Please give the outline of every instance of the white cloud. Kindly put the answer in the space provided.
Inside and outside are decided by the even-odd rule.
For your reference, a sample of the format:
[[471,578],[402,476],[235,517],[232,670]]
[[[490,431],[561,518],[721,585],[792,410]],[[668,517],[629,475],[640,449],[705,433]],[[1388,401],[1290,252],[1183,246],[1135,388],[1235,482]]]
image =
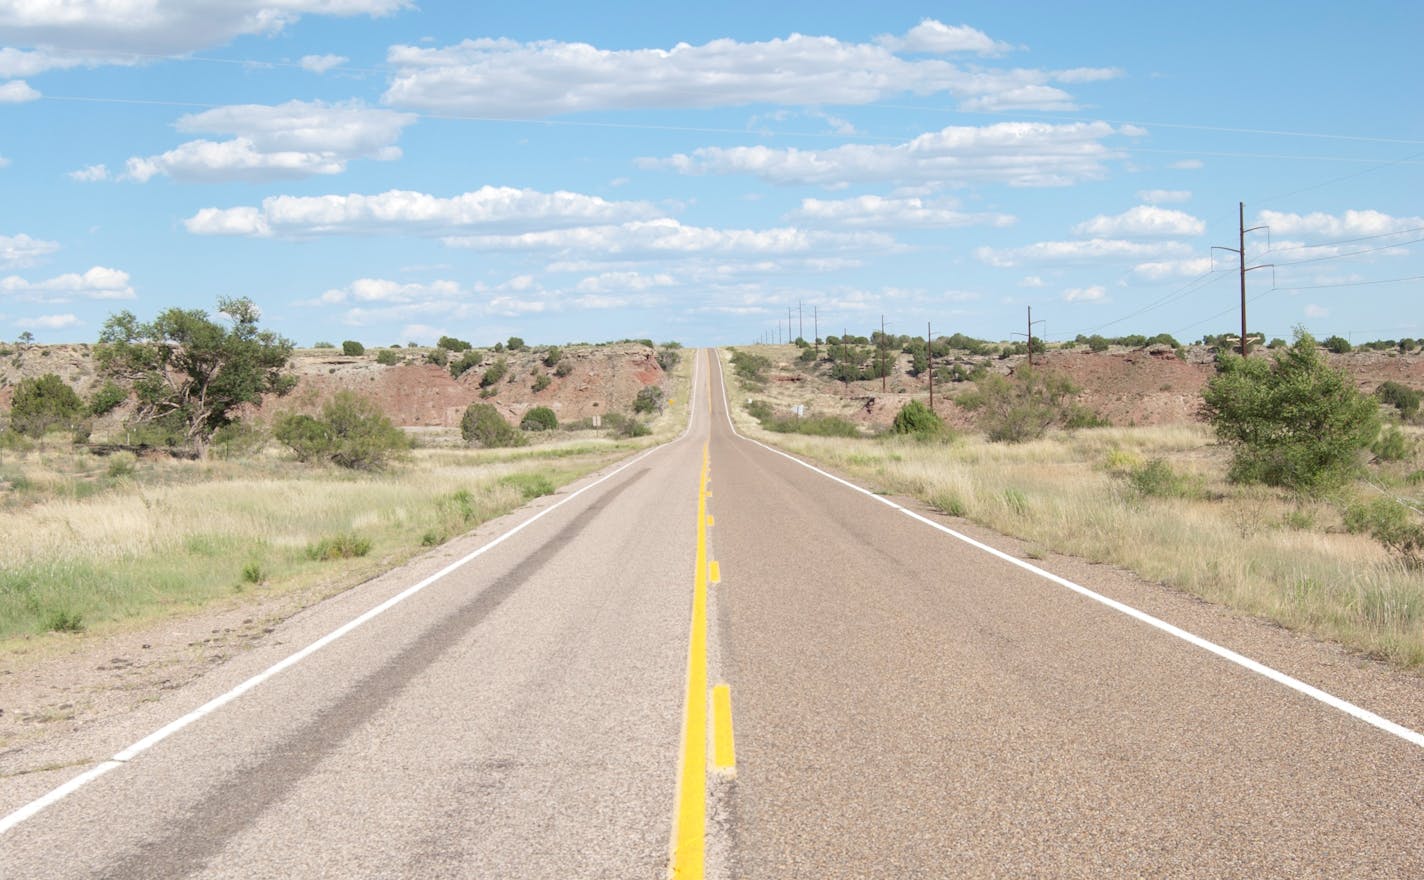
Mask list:
[[1184,203],[1191,199],[1192,193],[1188,190],[1174,190],[1155,189],[1151,190],[1139,190],[1136,197],[1145,203],[1152,204]]
[[1374,210],[1348,210],[1339,216],[1316,211],[1307,215],[1266,210],[1258,213],[1256,225],[1268,225],[1273,236],[1298,235],[1332,239],[1343,239],[1382,235],[1410,230],[1418,230],[1424,226],[1424,217],[1396,217]]
[[[396,322],[411,322],[426,317],[442,321],[464,321],[485,317],[514,317],[557,310],[559,304],[529,276],[517,276],[492,287],[481,283],[468,286],[449,280],[438,280],[427,284],[398,282],[386,279],[362,278],[345,287],[326,291],[317,300],[300,303],[309,306],[350,306],[342,317],[346,324],[358,326],[387,326]],[[430,338],[431,324],[406,323],[403,332],[407,338]]]
[[350,61],[348,57],[332,54],[325,55],[305,55],[300,60],[300,66],[304,69],[319,74],[323,74]]
[[103,164],[96,164],[74,171],[68,172],[68,177],[73,180],[81,182],[89,182],[104,181],[110,179],[110,175],[107,166]]
[[1172,256],[1185,256],[1194,250],[1181,242],[1147,243],[1095,238],[1081,241],[1057,241],[1041,242],[1017,248],[999,249],[984,247],[977,248],[974,255],[984,263],[1006,269],[1026,263],[1051,265],[1103,261],[1143,260]]
[[1148,281],[1159,281],[1168,279],[1196,277],[1210,272],[1213,268],[1211,257],[1196,257],[1178,260],[1152,261],[1141,263],[1132,270],[1134,274]]
[[1097,285],[1084,288],[1071,288],[1064,291],[1062,299],[1067,302],[1086,302],[1101,303],[1107,301],[1107,293],[1104,287]]
[[434,300],[457,299],[466,293],[457,282],[443,280],[426,283],[404,283],[383,279],[361,278],[346,287],[326,290],[317,301],[321,304],[328,305],[344,304],[349,302],[398,304],[423,302]]
[[953,126],[894,145],[850,144],[826,150],[776,149],[764,146],[723,148],[707,147],[661,159],[638,160],[645,167],[672,169],[685,174],[750,174],[777,184],[815,184],[839,188],[851,182],[880,181],[953,184],[990,181],[1016,186],[1064,186],[1105,176],[1105,162],[1125,155],[1104,145],[1101,140],[1124,131],[1102,122],[1064,124],[1007,122],[980,127]]
[[970,302],[982,299],[982,294],[976,291],[956,290],[947,290],[942,293],[939,298],[944,301],[951,302]]
[[31,87],[23,80],[13,80],[0,84],[0,104],[9,103],[20,103],[34,101],[42,97],[41,93]]
[[225,43],[241,34],[275,34],[307,14],[346,17],[361,15],[380,16],[411,7],[409,0],[48,0],[0,4],[0,42],[109,54],[128,52],[181,54]]
[[194,140],[157,156],[129,158],[125,177],[143,182],[161,173],[183,181],[269,180],[341,173],[352,159],[365,158],[387,161],[399,158],[402,152],[394,144],[404,127],[415,121],[415,116],[367,106],[358,101],[338,103],[292,101],[279,105],[232,105],[184,116],[175,125],[181,131],[236,135],[229,141]]
[[32,266],[42,258],[59,250],[61,246],[56,242],[37,239],[22,233],[14,236],[0,235],[0,268],[20,268]]
[[1076,110],[1071,95],[1050,85],[1054,72],[1029,69],[964,68],[941,58],[908,59],[895,53],[970,51],[991,55],[1007,47],[970,28],[953,28],[927,19],[903,37],[884,37],[873,43],[847,43],[834,38],[796,34],[763,42],[742,42],[724,37],[698,46],[680,43],[669,49],[606,50],[584,43],[480,38],[441,48],[398,45],[389,48],[387,60],[397,70],[382,100],[389,105],[435,112],[454,112],[501,117],[527,117],[616,109],[717,107],[765,104],[797,106],[862,105],[896,95],[952,94],[966,109]]
[[1323,318],[1328,317],[1330,313],[1329,309],[1315,304],[1307,304],[1304,308],[1304,315],[1308,318]]
[[997,55],[1006,53],[1013,48],[1009,44],[993,40],[981,31],[968,26],[950,26],[933,19],[926,18],[906,33],[903,37],[883,36],[877,39],[877,43],[893,51],[900,52],[945,54],[957,52],[971,52],[983,55]]
[[657,216],[658,211],[646,202],[614,202],[599,197],[564,191],[548,193],[533,190],[485,186],[478,190],[447,198],[414,191],[392,190],[375,195],[277,196],[264,199],[261,207],[205,208],[184,222],[189,232],[208,235],[287,236],[295,237],[404,231],[414,234],[439,234],[482,229],[501,231],[611,223]]
[[1053,72],[1053,77],[1056,81],[1069,84],[1097,82],[1120,78],[1126,74],[1121,68],[1091,68],[1081,67]]
[[890,249],[895,245],[893,239],[882,234],[866,232],[852,233],[811,232],[787,227],[762,230],[709,228],[686,226],[673,219],[663,218],[622,224],[539,231],[512,235],[488,235],[444,238],[447,245],[490,251],[519,250],[544,250],[562,253],[592,253],[602,255],[682,255],[715,254],[765,255],[798,254],[815,250]]
[[55,330],[77,326],[81,323],[75,314],[55,314],[53,315],[43,315],[27,319],[23,322],[28,326],[36,329]]
[[1172,237],[1201,235],[1205,230],[1205,222],[1184,212],[1147,205],[1139,205],[1119,215],[1112,216],[1100,215],[1073,227],[1074,234],[1098,237]]
[[1029,275],[1021,279],[1019,283],[1019,287],[1032,288],[1041,288],[1047,285],[1043,278],[1037,275]]
[[917,197],[887,198],[872,194],[843,200],[802,199],[801,207],[788,215],[788,219],[816,225],[832,225],[859,228],[944,228],[983,225],[1002,227],[1011,225],[1016,221],[1012,215],[993,213],[967,213],[958,210],[958,202],[949,199],[927,200]]
[[5,168],[11,164],[10,160],[2,155],[0,155],[0,168]]
[[1181,170],[1199,170],[1203,168],[1205,164],[1200,160],[1191,159],[1174,162],[1169,165],[1170,168]]
[[0,294],[13,295],[17,299],[36,302],[64,302],[76,297],[104,300],[131,299],[135,297],[128,273],[115,269],[95,266],[83,274],[69,273],[41,281],[31,281],[15,275],[0,278]]
[[628,293],[675,287],[678,283],[672,275],[665,273],[646,274],[634,271],[607,272],[581,279],[575,286],[576,291],[587,294]]

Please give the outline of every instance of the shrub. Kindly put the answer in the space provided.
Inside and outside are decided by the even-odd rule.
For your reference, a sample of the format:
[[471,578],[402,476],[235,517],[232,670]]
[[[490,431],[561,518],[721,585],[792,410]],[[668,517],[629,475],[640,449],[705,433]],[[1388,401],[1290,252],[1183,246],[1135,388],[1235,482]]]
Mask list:
[[636,413],[645,414],[661,410],[663,402],[663,393],[661,387],[654,385],[649,385],[640,389],[635,398],[632,409]]
[[468,350],[463,352],[459,358],[450,361],[449,370],[453,378],[457,378],[480,364],[483,358],[480,352],[472,350]]
[[1128,481],[1142,496],[1169,498],[1191,498],[1198,497],[1203,493],[1200,481],[1189,476],[1176,473],[1165,459],[1155,458],[1127,472]]
[[525,341],[521,338],[516,336],[511,336],[506,343],[507,350],[512,351],[520,351],[526,348]]
[[241,574],[242,580],[247,583],[258,584],[262,583],[267,578],[267,574],[259,562],[255,561],[251,561],[244,565]]
[[552,383],[552,379],[546,374],[540,374],[535,380],[531,387],[534,393],[538,393],[549,387]]
[[1338,354],[1349,353],[1353,347],[1351,343],[1344,338],[1337,335],[1333,335],[1325,340],[1322,346],[1331,352]]
[[334,345],[328,341],[319,341],[313,344],[313,349],[335,349]]
[[266,443],[267,436],[259,425],[246,419],[230,423],[217,430],[213,436],[212,452],[220,458],[230,459],[254,453]]
[[793,416],[771,419],[763,425],[769,430],[781,433],[794,433],[815,436],[838,437],[858,437],[862,436],[858,427],[852,422],[842,417],[833,415],[801,417]]
[[346,558],[365,557],[372,547],[370,539],[351,533],[345,533],[328,537],[307,546],[305,553],[308,558],[315,561],[327,561]]
[[472,347],[471,343],[449,336],[441,336],[437,342],[437,348],[451,352],[458,352],[469,351]]
[[365,348],[363,344],[357,341],[351,340],[347,340],[342,342],[342,349],[343,355],[350,356],[360,356],[365,354]]
[[43,622],[44,629],[48,632],[75,633],[81,632],[86,628],[81,614],[62,609],[56,609],[48,612],[45,616]]
[[1376,398],[1383,404],[1393,406],[1398,410],[1400,417],[1406,420],[1412,420],[1418,415],[1421,402],[1424,397],[1424,393],[1394,381],[1386,381],[1377,387],[1375,394]]
[[939,416],[918,400],[911,400],[902,407],[895,417],[891,427],[892,431],[897,434],[932,435],[942,431],[945,425]]
[[765,423],[773,418],[773,410],[769,402],[762,400],[754,400],[748,402],[745,407],[746,411],[760,423]]
[[535,473],[514,473],[501,478],[501,484],[517,487],[526,501],[539,497],[555,493],[555,487],[546,475]]
[[1348,506],[1343,516],[1346,528],[1353,533],[1368,533],[1399,559],[1407,567],[1413,569],[1424,568],[1424,527],[1421,523],[1419,513],[1393,498],[1379,497],[1367,503],[1358,503]]
[[533,407],[525,413],[520,423],[520,428],[526,431],[538,431],[555,430],[558,426],[558,421],[555,413],[550,407]]
[[561,378],[566,377],[572,373],[574,369],[573,365],[567,360],[561,360],[554,369],[554,375]]
[[764,384],[766,380],[765,371],[771,367],[771,361],[763,356],[750,354],[745,352],[734,350],[731,356],[731,361],[738,378],[754,385]]
[[134,453],[126,451],[119,451],[109,457],[106,471],[109,477],[116,479],[132,477],[136,472],[137,457]]
[[1229,478],[1237,482],[1258,482],[1316,494],[1340,485],[1359,470],[1360,452],[1374,440],[1380,427],[1376,402],[1357,391],[1343,372],[1330,368],[1319,354],[1313,337],[1299,330],[1293,345],[1275,354],[1271,362],[1225,354],[1218,359],[1218,372],[1203,391],[1204,411],[1220,439],[1234,449]]
[[1039,438],[1052,426],[1065,420],[1071,413],[1071,396],[1078,391],[1067,379],[1024,366],[1019,368],[1011,379],[997,374],[987,375],[977,382],[976,391],[963,396],[959,402],[968,408],[980,410],[979,423],[990,441],[1017,443]]
[[461,432],[465,442],[487,448],[511,447],[524,445],[526,441],[519,431],[508,423],[499,413],[492,404],[475,403],[468,406],[461,420]]
[[549,368],[555,367],[563,357],[563,351],[558,347],[550,347],[545,353],[542,361],[545,366]]
[[436,348],[428,353],[426,357],[428,363],[438,366],[443,367],[447,365],[449,357],[447,351],[441,348]]
[[320,420],[305,414],[285,414],[277,419],[273,431],[274,437],[293,451],[303,462],[326,461],[341,467],[358,470],[379,470],[410,447],[409,440],[379,409],[375,403],[350,391],[340,391],[324,406]]
[[656,358],[659,365],[665,372],[670,372],[680,363],[681,355],[680,346],[674,343],[669,343],[659,350]]
[[276,440],[293,451],[300,462],[310,462],[325,460],[332,443],[328,428],[322,422],[307,414],[286,413],[277,417],[273,426],[273,435]]
[[384,349],[376,354],[376,363],[386,366],[395,366],[399,361],[399,357],[396,352],[390,349]]
[[128,398],[128,391],[116,383],[109,381],[92,393],[88,406],[91,415],[100,416],[107,414],[116,408]]
[[59,427],[71,428],[77,425],[86,408],[76,392],[54,373],[48,373],[39,377],[21,380],[17,386],[12,401],[10,428],[35,439],[41,437],[52,428]]
[[1413,451],[1413,444],[1397,426],[1390,425],[1382,432],[1371,445],[1370,449],[1378,460],[1391,462],[1404,460],[1410,457]]
[[489,388],[499,381],[504,378],[508,371],[508,366],[507,361],[503,358],[498,358],[493,365],[484,372],[479,383],[482,388]]

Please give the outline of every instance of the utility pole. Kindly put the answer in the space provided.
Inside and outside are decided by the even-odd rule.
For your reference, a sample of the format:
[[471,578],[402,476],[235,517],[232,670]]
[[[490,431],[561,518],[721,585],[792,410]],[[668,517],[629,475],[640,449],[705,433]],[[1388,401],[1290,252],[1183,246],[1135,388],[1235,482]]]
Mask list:
[[[1036,323],[1046,323],[1043,319],[1037,322],[1033,321],[1031,314],[1031,306],[1028,307],[1027,339],[1028,353],[1028,363],[1029,367],[1033,367],[1033,345],[1032,326]],[[1026,335],[1016,333],[1012,335]]]
[[932,345],[932,330],[931,323],[927,321],[926,348],[926,360],[929,376],[929,406],[932,413],[934,410],[934,373]]
[[819,344],[820,342],[818,326],[818,306],[813,304],[813,330],[815,353],[816,360],[819,361]]
[[791,322],[792,310],[790,306],[788,306],[787,325],[787,332],[788,342],[794,342],[794,339],[790,335],[790,328]]
[[881,356],[880,359],[880,369],[882,381],[882,393],[886,392],[887,388],[887,372],[886,357],[887,351],[886,347],[885,324],[884,316],[882,313],[881,318],[881,336],[879,340]]
[[1246,233],[1263,229],[1268,230],[1268,248],[1269,246],[1269,227],[1262,225],[1249,228],[1244,227],[1244,202],[1239,202],[1239,226],[1238,249],[1215,246],[1211,250],[1221,249],[1238,254],[1240,281],[1240,316],[1241,320],[1240,353],[1243,358],[1248,357],[1248,347],[1246,305],[1246,275],[1250,270],[1271,267],[1275,264],[1264,264],[1246,267],[1244,237]]
[[804,340],[804,319],[801,300],[798,299],[797,311],[798,323],[798,338],[799,338]]

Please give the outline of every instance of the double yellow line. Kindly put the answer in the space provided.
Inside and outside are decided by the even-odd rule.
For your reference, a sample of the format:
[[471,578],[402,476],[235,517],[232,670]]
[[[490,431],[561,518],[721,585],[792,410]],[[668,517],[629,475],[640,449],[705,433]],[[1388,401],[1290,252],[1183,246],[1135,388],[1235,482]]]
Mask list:
[[[718,564],[708,561],[707,530],[712,521],[707,511],[710,458],[709,443],[703,447],[697,506],[697,533],[692,611],[687,667],[684,717],[670,876],[683,880],[700,880],[704,875],[706,844],[706,803],[708,766],[709,708],[707,645],[707,596],[709,580],[716,582],[721,576],[709,577],[709,571]],[[711,729],[714,767],[718,772],[731,772],[735,766],[729,687],[720,683],[710,694],[714,722]],[[711,414],[710,375],[708,381],[708,410]]]

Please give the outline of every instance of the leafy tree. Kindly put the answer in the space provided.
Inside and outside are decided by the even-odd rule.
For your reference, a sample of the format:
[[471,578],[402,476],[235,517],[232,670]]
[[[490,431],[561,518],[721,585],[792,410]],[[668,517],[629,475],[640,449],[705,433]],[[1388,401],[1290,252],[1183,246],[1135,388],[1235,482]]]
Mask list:
[[510,336],[506,344],[507,351],[522,351],[526,346],[524,341],[522,338],[515,336]]
[[1394,406],[1398,410],[1400,417],[1406,420],[1411,420],[1418,414],[1421,402],[1424,398],[1424,393],[1397,382],[1391,381],[1386,381],[1376,388],[1375,395],[1381,403]]
[[219,312],[231,319],[230,327],[213,320],[202,310],[167,309],[149,323],[141,323],[127,310],[112,316],[105,322],[95,354],[102,372],[132,387],[137,401],[136,421],[170,423],[181,429],[183,439],[202,453],[213,432],[234,420],[240,407],[259,404],[266,394],[284,395],[297,385],[295,377],[285,371],[294,344],[289,340],[258,328],[259,310],[250,299],[219,299]]
[[351,391],[338,391],[324,407],[320,419],[304,414],[287,413],[277,419],[273,431],[274,437],[293,451],[304,462],[327,461],[338,466],[355,470],[379,470],[410,447],[405,434],[386,417],[374,402]]
[[111,381],[106,383],[92,394],[88,405],[90,413],[95,416],[101,416],[107,414],[125,401],[128,396],[128,391],[116,383]]
[[519,431],[507,422],[492,404],[473,403],[466,409],[461,422],[461,433],[467,443],[489,448],[521,446],[527,442]]
[[27,330],[20,333],[17,338],[17,342],[24,345],[32,344],[34,341],[34,337],[33,333]]
[[376,358],[377,363],[386,366],[395,366],[399,361],[399,357],[395,350],[389,349],[385,349],[377,353]]
[[292,450],[300,461],[307,463],[325,460],[333,443],[328,427],[322,422],[308,414],[286,413],[279,416],[274,422],[273,435],[276,440]]
[[1259,482],[1311,493],[1321,493],[1342,484],[1359,469],[1360,452],[1374,440],[1380,428],[1377,402],[1356,390],[1345,374],[1327,366],[1310,334],[1298,329],[1293,345],[1277,352],[1271,362],[1225,354],[1218,359],[1218,372],[1203,391],[1204,410],[1219,438],[1233,448],[1233,460],[1228,477],[1237,482]]
[[471,350],[472,346],[469,342],[448,336],[441,336],[437,343],[437,347],[451,352],[459,352]]
[[1022,366],[1014,374],[1012,379],[996,374],[989,374],[978,380],[976,391],[960,398],[958,402],[967,408],[980,410],[979,425],[984,429],[989,440],[1015,443],[1036,439],[1044,435],[1049,427],[1066,422],[1074,412],[1072,398],[1079,390],[1065,377]]
[[1325,349],[1333,353],[1340,354],[1349,353],[1353,348],[1352,344],[1346,339],[1337,335],[1332,335],[1325,340],[1322,344]]
[[342,344],[342,350],[344,355],[349,356],[360,356],[365,354],[365,347],[361,342],[352,340],[345,340]]
[[24,379],[17,385],[12,402],[11,427],[17,432],[37,439],[54,427],[73,428],[78,424],[86,409],[79,395],[56,374],[48,373],[36,378]]
[[526,412],[521,420],[520,428],[526,431],[538,431],[555,430],[558,426],[557,416],[551,408],[542,406],[533,408]]
[[938,433],[944,428],[943,420],[925,404],[917,400],[911,400],[903,406],[894,418],[891,428],[893,432],[899,434],[930,435]]

